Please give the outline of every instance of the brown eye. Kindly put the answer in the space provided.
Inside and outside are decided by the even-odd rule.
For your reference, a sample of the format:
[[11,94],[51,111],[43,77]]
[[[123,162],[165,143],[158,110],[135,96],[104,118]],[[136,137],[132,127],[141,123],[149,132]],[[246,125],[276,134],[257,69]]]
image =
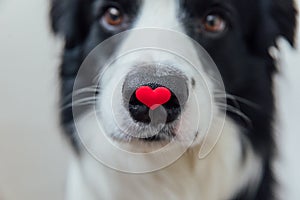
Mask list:
[[115,7],[111,7],[107,9],[104,15],[104,20],[108,25],[115,26],[121,25],[123,22],[123,14],[120,9],[119,9]]
[[205,31],[215,33],[223,32],[226,28],[227,25],[225,21],[222,17],[218,15],[210,14],[205,17],[203,21],[203,27]]

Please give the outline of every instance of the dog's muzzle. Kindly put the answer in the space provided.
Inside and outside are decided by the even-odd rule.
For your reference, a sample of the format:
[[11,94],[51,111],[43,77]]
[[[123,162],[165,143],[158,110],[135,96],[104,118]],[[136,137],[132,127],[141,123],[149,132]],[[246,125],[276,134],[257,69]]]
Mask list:
[[188,98],[189,94],[187,82],[187,79],[182,72],[172,67],[167,66],[163,66],[147,65],[149,66],[137,67],[126,76],[123,86],[122,93],[125,108],[129,111],[130,115],[134,121],[146,124],[150,124],[154,125],[159,124],[166,124],[174,122],[180,115]]

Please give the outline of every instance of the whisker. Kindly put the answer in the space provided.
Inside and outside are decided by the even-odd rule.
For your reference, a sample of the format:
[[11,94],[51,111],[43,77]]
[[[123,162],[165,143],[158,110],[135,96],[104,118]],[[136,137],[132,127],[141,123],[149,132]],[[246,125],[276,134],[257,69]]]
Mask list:
[[88,98],[79,99],[61,107],[61,110],[64,110],[69,108],[78,106],[93,105],[97,99],[96,97],[86,97]]
[[222,93],[215,93],[214,96],[219,99],[224,98],[232,100],[236,102],[242,103],[251,107],[255,109],[259,109],[260,107],[259,105],[253,102],[241,97],[234,95],[226,93],[224,95],[224,92],[220,92]]
[[225,111],[228,111],[236,114],[243,119],[244,119],[247,124],[248,125],[252,127],[253,125],[251,119],[245,114],[240,110],[233,106],[225,104],[217,103],[216,105],[221,109]]
[[69,94],[65,96],[65,100],[62,102],[65,103],[74,97],[84,94],[92,93],[93,96],[97,91],[98,93],[99,89],[97,85],[93,85],[95,86],[91,86],[83,88],[78,89],[73,91]]

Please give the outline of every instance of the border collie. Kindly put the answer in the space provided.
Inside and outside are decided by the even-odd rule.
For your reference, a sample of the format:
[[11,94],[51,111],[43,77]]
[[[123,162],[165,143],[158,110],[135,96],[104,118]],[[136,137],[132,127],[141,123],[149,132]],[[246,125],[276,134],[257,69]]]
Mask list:
[[62,111],[61,118],[64,131],[72,144],[75,154],[69,174],[66,199],[71,200],[169,199],[175,200],[276,200],[276,178],[272,166],[276,153],[276,144],[272,125],[276,117],[273,84],[273,77],[277,70],[274,52],[277,48],[276,39],[282,35],[293,46],[297,12],[292,0],[97,0],[51,0],[51,18],[53,31],[62,36],[65,42],[60,70]]

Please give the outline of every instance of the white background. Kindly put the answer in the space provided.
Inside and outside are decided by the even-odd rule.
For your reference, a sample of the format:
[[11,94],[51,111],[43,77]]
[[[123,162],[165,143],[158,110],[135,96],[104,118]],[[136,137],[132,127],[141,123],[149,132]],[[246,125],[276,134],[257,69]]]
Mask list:
[[[58,39],[53,38],[49,30],[48,13],[48,0],[0,0],[0,137],[0,200],[58,200],[62,198],[69,153],[63,137],[58,128],[58,98],[59,85],[57,75],[61,43]],[[299,51],[291,50],[285,42],[280,42],[283,48],[281,66],[282,73],[278,79],[278,90],[276,94],[279,99],[278,101],[281,125],[277,129],[280,146],[281,157],[277,168],[283,183],[281,194],[284,200],[300,200],[300,116],[300,55]]]

